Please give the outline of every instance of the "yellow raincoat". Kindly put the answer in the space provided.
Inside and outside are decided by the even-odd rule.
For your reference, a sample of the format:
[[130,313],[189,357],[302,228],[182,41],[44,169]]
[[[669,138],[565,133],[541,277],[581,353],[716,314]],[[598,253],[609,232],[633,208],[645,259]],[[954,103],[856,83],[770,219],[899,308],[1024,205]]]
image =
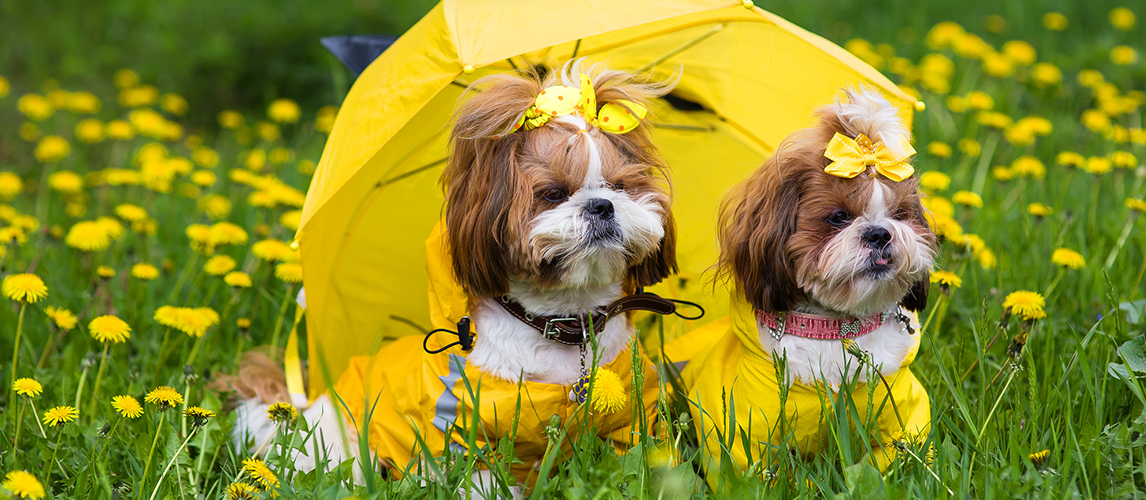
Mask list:
[[[514,437],[516,457],[524,463],[514,464],[511,471],[521,485],[532,485],[547,445],[546,428],[552,416],[557,414],[571,435],[596,425],[598,435],[615,443],[619,453],[628,449],[638,438],[640,416],[634,413],[632,396],[632,353],[627,349],[603,367],[615,372],[625,385],[625,393],[630,395],[623,409],[608,415],[592,412],[588,423],[582,405],[569,400],[571,386],[523,381],[508,381],[489,376],[467,362],[467,353],[456,346],[436,355],[424,352],[420,336],[405,336],[390,343],[373,355],[354,357],[333,388],[349,407],[349,416],[362,423],[373,407],[369,425],[369,447],[375,458],[390,466],[394,473],[400,474],[420,450],[415,432],[422,437],[430,453],[439,456],[446,447],[461,451],[467,447],[465,430],[471,426],[475,405],[480,420],[476,445],[495,450],[501,437]],[[456,330],[456,322],[468,312],[468,296],[454,280],[449,255],[445,252],[444,229],[436,227],[426,243],[430,312],[433,327]],[[638,358],[643,365],[643,419],[652,426],[658,394],[658,380],[655,370],[642,351]],[[432,351],[457,340],[453,335],[438,333],[426,343]],[[562,452],[569,452],[569,440],[565,440]]]
[[[770,465],[765,457],[774,456],[778,451],[773,447],[788,438],[800,454],[816,454],[833,439],[827,423],[834,416],[822,414],[825,408],[832,412],[839,394],[820,385],[812,386],[797,382],[790,387],[786,402],[780,402],[781,388],[769,353],[765,353],[759,339],[753,307],[740,297],[733,297],[730,318],[714,321],[666,348],[666,356],[675,361],[687,358],[688,339],[713,338],[719,339],[692,357],[682,372],[693,418],[701,443],[703,462],[713,487],[723,451],[718,432],[729,439],[727,401],[732,401],[735,411],[735,443],[728,453],[742,471],[763,458],[765,467]],[[852,424],[853,429],[869,419],[868,413],[882,407],[873,430],[878,432],[867,445],[871,446],[870,461],[883,471],[895,457],[894,441],[926,438],[931,420],[928,395],[908,366],[916,357],[921,335],[916,333],[915,344],[896,373],[885,377],[903,422],[901,427],[882,383],[873,380],[874,388],[862,383],[852,387],[851,398],[860,420]],[[786,416],[787,428],[780,430],[777,425],[782,410]],[[747,432],[750,445],[746,448],[740,432]]]

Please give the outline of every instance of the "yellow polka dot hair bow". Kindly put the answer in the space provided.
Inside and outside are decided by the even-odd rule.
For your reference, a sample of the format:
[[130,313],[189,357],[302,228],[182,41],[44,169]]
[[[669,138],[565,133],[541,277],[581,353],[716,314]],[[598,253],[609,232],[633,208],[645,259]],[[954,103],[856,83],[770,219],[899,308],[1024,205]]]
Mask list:
[[588,124],[614,134],[623,134],[637,127],[647,112],[646,108],[634,102],[623,100],[604,104],[598,113],[594,91],[589,76],[580,74],[581,87],[577,88],[563,85],[557,85],[546,88],[537,97],[535,102],[517,122],[511,132],[521,129],[529,130],[542,126],[552,118],[577,113],[584,118]]
[[825,169],[825,173],[844,178],[853,178],[871,167],[875,167],[876,171],[894,181],[899,182],[909,177],[914,173],[914,168],[907,162],[916,152],[910,145],[904,144],[906,151],[904,155],[897,157],[887,149],[883,143],[875,143],[863,134],[859,134],[854,140],[837,132],[829,143],[824,155],[833,161]]

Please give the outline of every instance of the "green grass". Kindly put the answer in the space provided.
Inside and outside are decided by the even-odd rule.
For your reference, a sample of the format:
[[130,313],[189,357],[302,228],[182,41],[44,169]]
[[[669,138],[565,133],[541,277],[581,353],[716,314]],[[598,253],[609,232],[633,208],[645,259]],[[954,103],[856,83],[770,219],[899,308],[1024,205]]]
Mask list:
[[[890,0],[829,10],[827,2],[797,2],[764,6],[840,43],[861,35],[877,45],[885,64],[892,51],[915,65],[933,52],[953,60],[949,96],[981,91],[993,97],[994,110],[1016,119],[1034,115],[1049,119],[1054,131],[1022,146],[1008,141],[1004,131],[982,125],[974,112],[956,112],[907,71],[884,73],[919,92],[928,109],[916,118],[917,170],[946,172],[952,183],[936,197],[970,189],[982,196],[982,208],[955,206],[952,216],[965,233],[977,234],[998,262],[985,269],[982,253],[962,249],[952,237],[942,244],[939,268],[957,273],[964,281],[948,295],[933,286],[931,306],[920,317],[930,319],[913,371],[931,394],[932,434],[912,450],[922,458],[931,446],[935,455],[929,466],[907,457],[884,472],[856,464],[855,438],[867,431],[847,419],[851,408],[839,401],[830,424],[836,437],[819,456],[795,458],[782,452],[763,459],[755,470],[780,474],[774,481],[722,467],[716,491],[702,480],[695,423],[685,416],[688,403],[677,396],[660,410],[659,435],[641,434],[638,446],[621,457],[599,439],[553,426],[552,438],[573,446],[572,458],[547,454],[548,475],[529,493],[536,498],[698,497],[946,497],[1027,497],[1136,498],[1146,489],[1143,328],[1143,275],[1146,268],[1146,223],[1124,200],[1146,197],[1143,142],[1092,131],[1079,120],[1085,110],[1101,106],[1094,90],[1076,79],[1082,69],[1097,69],[1121,96],[1135,99],[1146,86],[1142,30],[1116,31],[1106,19],[1111,6],[1056,4],[1070,22],[1064,33],[1043,29],[1041,16],[1050,9],[1021,3],[992,5],[922,4]],[[0,310],[0,373],[5,385],[0,394],[0,473],[25,469],[43,480],[55,498],[193,497],[217,498],[239,475],[243,457],[228,446],[233,417],[209,384],[220,373],[233,372],[238,351],[269,342],[281,320],[280,344],[291,324],[293,307],[281,308],[296,288],[276,278],[272,266],[252,256],[251,243],[268,237],[289,241],[294,233],[278,221],[295,206],[255,207],[247,199],[258,189],[231,179],[252,149],[293,151],[293,159],[260,170],[303,192],[309,181],[302,162],[317,160],[325,137],[312,123],[318,101],[307,104],[298,123],[282,125],[282,136],[270,141],[208,125],[222,108],[194,98],[189,119],[164,113],[218,154],[218,161],[215,184],[190,192],[190,176],[176,175],[167,194],[143,187],[88,183],[82,193],[67,195],[47,189],[48,174],[66,169],[84,175],[110,167],[138,169],[132,160],[146,143],[163,142],[171,156],[192,157],[188,136],[166,142],[144,137],[86,144],[74,138],[75,124],[85,117],[61,110],[34,124],[38,133],[68,137],[72,151],[60,161],[36,161],[36,140],[21,139],[17,97],[44,90],[50,76],[68,90],[91,89],[104,103],[96,118],[106,121],[126,114],[116,103],[111,72],[129,59],[115,57],[55,65],[45,58],[6,59],[0,73],[12,81],[12,91],[0,100],[0,170],[17,174],[25,185],[6,205],[38,222],[19,231],[27,240],[6,245],[3,273],[33,272],[45,280],[49,295],[23,310],[17,376],[37,379],[45,391],[32,400],[39,415],[57,405],[77,406],[79,419],[41,432],[24,397],[13,398],[7,389],[21,306],[8,299]],[[345,463],[330,472],[296,473],[272,454],[266,461],[277,470],[282,498],[450,498],[476,465],[508,468],[507,441],[496,448],[458,457],[422,449],[427,466],[396,482],[376,475],[359,487],[349,481],[361,464]],[[1022,39],[1062,71],[1062,83],[1039,88],[1024,67],[1002,78],[986,75],[980,61],[926,46],[925,37],[935,22],[955,19],[998,49],[1007,40]],[[206,273],[184,230],[189,224],[215,222],[198,207],[208,194],[222,195],[234,205],[224,218],[249,232],[248,242],[216,248],[250,274],[254,286],[236,292]],[[154,235],[139,234],[130,226],[105,250],[86,253],[67,246],[62,237],[77,222],[114,214],[122,202],[143,206],[157,223]],[[141,419],[122,419],[109,407],[112,395],[143,396],[158,385],[170,385],[195,404],[219,413],[194,435],[178,409],[162,413],[147,403]],[[207,332],[190,373],[183,370],[197,340],[163,327],[151,317],[161,305],[208,306],[227,317]],[[1018,289],[1045,293],[1047,317],[1036,321],[1019,358],[1007,352],[1024,323],[1017,317],[1001,325],[1004,297]],[[133,328],[130,341],[110,347],[95,395],[102,346],[89,336],[87,323],[100,314],[117,314]],[[1136,165],[1099,174],[1055,163],[1063,150],[1100,158],[1122,150],[1136,157]],[[996,180],[994,166],[1008,166],[1026,154],[1045,164],[1046,176]],[[68,309],[80,316],[78,327],[61,335],[44,314],[46,305]],[[1060,269],[1050,258],[1060,246],[1076,250],[1087,259],[1083,269]],[[1110,120],[1131,135],[1142,128],[1142,101]],[[1125,44],[1139,51],[1138,62],[1123,66],[1110,62],[1111,48]],[[160,277],[148,283],[131,277],[131,266],[143,262],[160,267]],[[143,80],[169,91],[198,95],[148,69]],[[281,438],[299,445],[309,429],[299,421]],[[1000,13],[1008,24],[1003,33],[987,32],[984,19]],[[1037,218],[1026,209],[1034,201],[1051,206],[1055,213]],[[946,157],[928,152],[933,141],[949,144],[955,152]],[[729,423],[722,431],[728,444],[746,439]],[[963,139],[975,140],[981,151],[967,153],[956,145]],[[1036,467],[1028,455],[1049,449],[1045,464]],[[117,271],[111,280],[97,277],[101,264]],[[249,333],[235,325],[239,317],[251,318]],[[680,463],[661,459],[674,448]],[[245,124],[267,119],[251,111]],[[0,231],[22,222],[9,216]],[[19,50],[32,51],[30,34]],[[264,99],[285,94],[271,87]],[[1141,27],[1146,12],[1134,6]]]

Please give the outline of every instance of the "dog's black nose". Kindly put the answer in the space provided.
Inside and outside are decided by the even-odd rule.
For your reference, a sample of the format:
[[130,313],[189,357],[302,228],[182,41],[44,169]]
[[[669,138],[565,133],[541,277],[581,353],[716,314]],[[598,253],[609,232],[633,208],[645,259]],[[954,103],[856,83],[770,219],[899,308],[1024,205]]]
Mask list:
[[866,246],[875,249],[882,249],[891,241],[891,234],[886,228],[877,226],[867,228],[863,235],[863,240]]
[[600,219],[605,220],[612,218],[614,214],[614,209],[613,204],[609,200],[601,198],[592,198],[587,203],[586,209],[588,213]]

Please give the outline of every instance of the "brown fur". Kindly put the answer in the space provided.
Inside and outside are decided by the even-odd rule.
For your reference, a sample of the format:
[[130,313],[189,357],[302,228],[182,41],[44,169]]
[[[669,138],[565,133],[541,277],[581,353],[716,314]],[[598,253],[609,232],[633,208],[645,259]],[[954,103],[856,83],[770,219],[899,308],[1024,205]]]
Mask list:
[[[855,130],[829,106],[818,111],[818,125],[794,133],[783,142],[775,154],[732,192],[721,205],[718,237],[721,248],[718,276],[733,281],[736,287],[754,307],[763,311],[776,312],[789,311],[795,303],[806,299],[797,282],[802,268],[816,265],[820,251],[835,228],[826,221],[837,209],[859,214],[870,196],[871,182],[856,182],[870,175],[870,171],[854,179],[844,179],[823,172],[831,162],[824,154],[827,144],[837,131],[852,138],[862,131]],[[892,196],[888,203],[934,247],[935,238],[925,221],[915,177],[896,182],[879,175],[878,181],[891,189]],[[926,307],[929,282],[927,274],[913,285],[901,303],[909,309],[918,311]]]
[[[498,296],[507,292],[510,278],[527,281],[542,287],[557,285],[561,274],[553,263],[544,262],[528,240],[530,220],[552,206],[541,197],[548,189],[561,189],[571,194],[580,187],[586,171],[589,145],[584,141],[569,141],[576,133],[591,133],[599,147],[606,180],[632,193],[654,193],[664,212],[665,235],[658,250],[628,269],[625,283],[631,287],[649,286],[676,272],[675,225],[671,215],[666,166],[656,153],[644,125],[621,135],[592,130],[585,132],[555,120],[535,129],[506,133],[534,102],[541,89],[557,84],[558,72],[551,72],[543,81],[533,74],[522,76],[497,75],[480,80],[473,85],[481,91],[460,105],[451,136],[452,153],[440,179],[447,196],[445,215],[456,280],[474,297]],[[667,92],[667,87],[638,82],[625,72],[590,70],[598,105],[621,99],[637,102]]]
[[269,349],[259,348],[244,353],[240,361],[237,375],[218,375],[211,384],[211,389],[222,392],[233,391],[238,399],[246,399],[257,398],[263,403],[268,404],[291,401],[280,356],[272,356]]

